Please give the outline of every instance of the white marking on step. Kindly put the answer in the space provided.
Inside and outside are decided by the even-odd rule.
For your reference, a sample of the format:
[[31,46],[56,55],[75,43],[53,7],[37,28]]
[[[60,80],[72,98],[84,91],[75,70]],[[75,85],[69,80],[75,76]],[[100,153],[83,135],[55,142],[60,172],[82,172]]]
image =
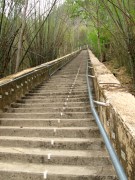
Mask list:
[[67,108],[63,107],[63,111],[64,110]]
[[65,107],[67,104],[67,102],[65,102]]
[[51,158],[51,153],[49,153],[48,156],[48,160],[52,159]]
[[68,97],[66,100],[68,101]]
[[44,179],[48,179],[47,178],[48,171],[46,171],[42,174],[44,174]]
[[57,129],[55,128],[54,128],[54,132],[55,134]]
[[61,111],[61,116],[63,116],[63,113]]
[[54,140],[51,140],[51,145],[54,145]]
[[5,92],[5,95],[9,95],[9,93],[7,92]]
[[60,123],[60,121],[62,120],[58,119],[58,123]]

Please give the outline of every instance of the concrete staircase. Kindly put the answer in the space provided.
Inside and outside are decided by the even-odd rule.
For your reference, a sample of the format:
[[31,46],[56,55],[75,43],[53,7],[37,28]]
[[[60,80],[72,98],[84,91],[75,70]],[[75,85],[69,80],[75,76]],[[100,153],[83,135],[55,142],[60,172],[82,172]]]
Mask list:
[[5,109],[6,112],[0,115],[0,180],[41,180],[45,179],[52,180],[96,180],[100,179],[105,180],[110,180],[117,179],[104,145],[98,129],[90,111],[85,74],[87,54],[84,50],[82,53],[65,67],[54,75],[49,81],[42,84],[34,89],[28,94],[20,100],[15,103],[13,103],[9,109]]

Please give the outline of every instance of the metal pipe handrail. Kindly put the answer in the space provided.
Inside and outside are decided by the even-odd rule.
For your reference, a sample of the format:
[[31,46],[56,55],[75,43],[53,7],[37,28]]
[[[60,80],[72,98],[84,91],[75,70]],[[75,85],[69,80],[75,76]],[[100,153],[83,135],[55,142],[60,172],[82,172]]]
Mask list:
[[119,179],[120,180],[128,180],[125,172],[118,158],[114,149],[106,132],[102,124],[95,107],[93,97],[91,88],[90,83],[90,77],[88,75],[88,60],[87,63],[87,68],[86,72],[87,84],[88,88],[89,100],[91,106],[91,110],[93,115],[95,119],[99,129],[104,141],[106,147],[110,156],[111,160],[116,172]]

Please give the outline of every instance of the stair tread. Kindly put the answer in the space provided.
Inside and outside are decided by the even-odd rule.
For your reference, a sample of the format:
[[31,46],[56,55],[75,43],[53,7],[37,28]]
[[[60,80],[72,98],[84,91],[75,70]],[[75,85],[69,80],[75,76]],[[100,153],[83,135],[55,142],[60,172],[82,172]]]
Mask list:
[[[35,108],[36,107],[32,108],[33,107],[26,108],[22,107],[19,107],[15,108],[9,108],[14,110],[15,109],[25,109],[23,110],[28,109],[28,110],[31,109],[44,109],[45,111],[45,108],[47,108],[48,110],[48,107],[41,108],[43,107],[39,107]],[[71,109],[83,109],[84,107],[75,106],[73,107],[66,107],[66,110]],[[61,109],[63,108],[59,107],[55,106],[57,107],[50,107],[50,109]],[[90,108],[90,106],[85,106],[85,108]]]
[[30,148],[14,147],[6,147],[0,146],[0,153],[8,153],[19,154],[40,155],[46,155],[51,154],[51,157],[56,156],[61,156],[76,157],[74,156],[79,157],[86,157],[84,158],[93,157],[109,157],[108,153],[106,151],[92,150],[82,150],[84,151],[80,150],[58,150],[48,149],[34,148]]
[[0,136],[0,140],[2,139],[17,140],[25,140],[23,141],[27,140],[34,141],[38,141],[49,142],[47,141],[51,142],[51,140],[54,140],[54,142],[58,141],[59,142],[64,142],[62,141],[68,142],[72,142],[76,143],[79,142],[77,143],[82,142],[96,142],[94,141],[99,142],[103,142],[102,138],[66,138],[60,137],[62,138],[57,138],[53,137],[51,138],[45,137],[47,138],[35,137],[26,137],[16,136],[18,137],[14,136]]
[[[64,112],[63,115],[66,114],[93,114],[90,112]],[[1,116],[4,115],[13,115],[13,114],[15,115],[18,114],[16,115],[20,114],[21,115],[26,114],[30,115],[29,114],[31,115],[31,113],[18,113],[16,112],[9,113],[5,112],[7,113],[1,114]],[[39,113],[32,113],[33,114],[39,114],[37,115],[44,114],[60,114],[60,112],[46,112],[42,113],[43,112]]]
[[24,129],[28,130],[26,129],[33,130],[55,130],[53,129],[62,130],[98,130],[98,127],[92,127],[94,126],[90,127],[36,127],[38,126],[34,127],[28,127],[22,126],[24,127],[16,126],[0,126],[0,129],[19,129],[22,130]]
[[13,162],[9,163],[4,162],[0,162],[0,172],[4,171],[8,172],[12,171],[10,172],[19,173],[17,172],[31,173],[35,173],[33,174],[39,173],[44,175],[44,172],[48,171],[47,172],[48,176],[52,174],[54,175],[79,176],[92,176],[90,175],[97,176],[115,176],[115,174],[114,170],[111,165],[109,166],[98,166],[98,169],[97,167],[89,166],[76,166],[58,165],[42,165],[30,163],[21,163]]
[[59,121],[57,120],[66,121],[95,121],[94,118],[87,118],[83,119],[85,118],[81,119],[77,118],[79,119],[67,119],[61,118],[63,119],[57,118],[58,119],[52,118],[54,119],[50,118],[45,118],[47,119],[43,118],[44,119],[40,118],[42,119],[37,119],[31,118],[33,119],[29,118],[25,119],[27,118],[14,118],[16,119],[12,118],[0,118],[0,120],[12,120],[10,121],[17,120],[17,121],[22,120],[27,121],[28,120],[35,121],[33,120],[40,121]]

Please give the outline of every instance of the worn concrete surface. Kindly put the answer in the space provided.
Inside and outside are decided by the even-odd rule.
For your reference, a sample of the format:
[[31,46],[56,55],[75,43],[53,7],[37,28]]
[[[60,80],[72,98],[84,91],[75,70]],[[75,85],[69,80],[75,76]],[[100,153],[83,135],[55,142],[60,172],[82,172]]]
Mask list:
[[110,180],[117,179],[115,172],[111,164],[110,159],[106,150],[98,129],[90,111],[85,74],[86,74],[86,65],[88,56],[86,51],[82,51],[80,55],[53,76],[47,82],[45,81],[40,85],[26,94],[26,96],[12,104],[10,108],[5,108],[5,112],[0,115],[0,180],[41,180],[45,179],[52,180]]

